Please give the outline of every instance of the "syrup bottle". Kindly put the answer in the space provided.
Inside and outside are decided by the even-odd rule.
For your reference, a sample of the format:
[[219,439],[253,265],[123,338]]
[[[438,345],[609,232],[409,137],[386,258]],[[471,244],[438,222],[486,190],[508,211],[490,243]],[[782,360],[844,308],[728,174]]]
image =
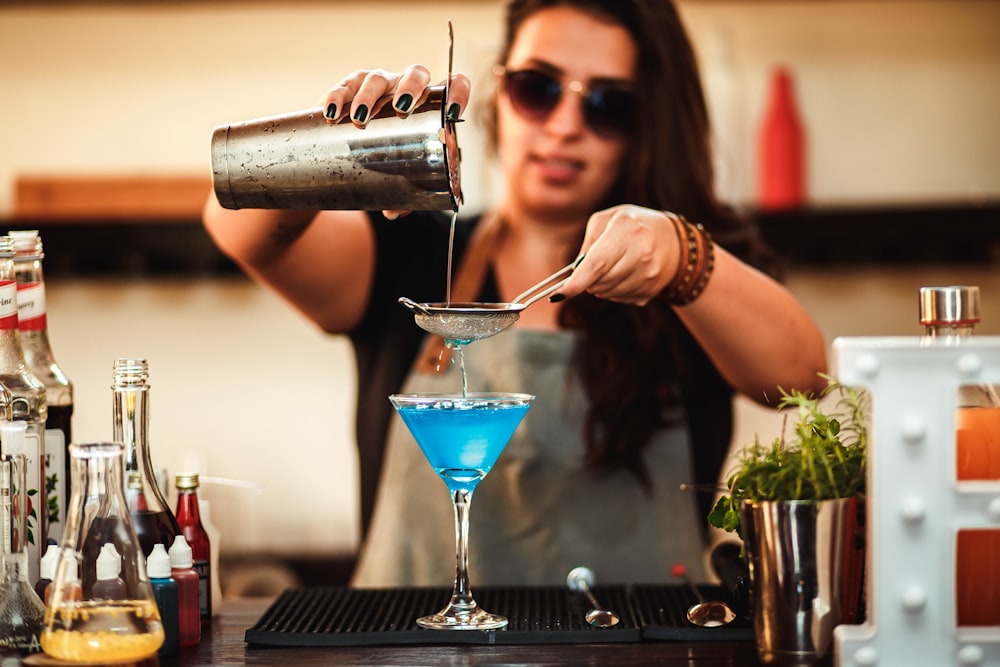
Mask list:
[[193,560],[193,567],[199,578],[199,608],[202,623],[210,623],[212,616],[212,565],[211,545],[208,534],[201,520],[199,498],[198,499],[199,477],[198,473],[178,473],[175,477],[175,484],[177,491],[176,519],[187,542],[192,550]]
[[[27,514],[27,538],[26,542],[29,580],[34,581],[39,578],[40,562],[47,535],[47,501],[44,434],[47,415],[46,388],[31,372],[25,360],[18,324],[17,298],[13,259],[15,254],[13,239],[9,236],[0,236],[0,382],[9,393],[9,400],[0,410],[6,420],[25,423],[28,427],[19,436],[22,444],[15,445],[27,456],[28,509]],[[11,453],[6,443],[0,442],[3,452]]]
[[68,446],[72,440],[71,418],[74,406],[72,382],[56,360],[50,344],[47,326],[47,306],[42,261],[44,257],[42,241],[37,230],[9,231],[14,241],[15,256],[14,263],[19,319],[18,325],[26,363],[33,374],[46,387],[47,413],[45,424],[45,454],[47,476],[53,489],[49,494],[48,537],[58,542],[62,532],[62,520],[65,516],[70,490],[68,486],[70,474]]
[[[1000,529],[963,529],[958,532],[956,543],[956,620],[958,626],[1000,626],[1000,543]],[[1000,481],[1000,387],[986,384],[962,385],[959,393],[956,420],[955,461],[958,484],[980,481]],[[945,287],[921,287],[920,292],[920,323],[924,325],[928,344],[960,345],[974,334],[974,327],[980,320],[980,289],[975,286],[949,286]]]
[[168,550],[181,530],[156,480],[150,454],[149,428],[150,416],[150,390],[147,360],[138,358],[122,358],[115,361],[113,379],[113,440],[125,444],[125,473],[129,486],[130,511],[144,557],[148,558],[156,542],[162,543]]
[[805,134],[796,103],[792,75],[786,68],[777,67],[771,73],[769,102],[760,128],[759,143],[759,206],[765,210],[778,210],[795,208],[803,206],[806,198],[805,153]]

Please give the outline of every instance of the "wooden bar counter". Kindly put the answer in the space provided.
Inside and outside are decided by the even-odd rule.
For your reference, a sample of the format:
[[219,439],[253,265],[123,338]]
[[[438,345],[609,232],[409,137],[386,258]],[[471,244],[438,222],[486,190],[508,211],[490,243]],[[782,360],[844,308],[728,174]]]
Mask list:
[[[210,628],[205,627],[201,645],[181,650],[178,655],[151,659],[136,664],[143,667],[164,666],[196,667],[227,665],[251,665],[291,667],[326,666],[332,665],[352,667],[482,666],[501,667],[505,666],[648,667],[655,665],[694,667],[754,667],[760,665],[753,642],[699,642],[647,641],[630,643],[588,644],[494,645],[346,646],[336,647],[250,647],[244,641],[244,632],[256,623],[273,600],[269,598],[227,599]],[[23,660],[3,659],[4,667],[20,665],[63,665],[37,653]]]

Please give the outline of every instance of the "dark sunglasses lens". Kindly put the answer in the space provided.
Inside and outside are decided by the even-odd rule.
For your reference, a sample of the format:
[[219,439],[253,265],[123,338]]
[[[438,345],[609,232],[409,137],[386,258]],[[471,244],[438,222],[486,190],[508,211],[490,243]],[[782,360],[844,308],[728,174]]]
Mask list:
[[558,104],[561,93],[560,81],[546,74],[530,70],[508,73],[506,77],[506,87],[508,95],[512,104],[519,113],[529,117],[540,117],[552,112]]
[[633,94],[627,91],[614,89],[606,90],[595,89],[591,91],[587,98],[585,105],[585,117],[589,125],[597,134],[608,137],[621,137],[627,135],[633,120],[635,111],[635,99]]

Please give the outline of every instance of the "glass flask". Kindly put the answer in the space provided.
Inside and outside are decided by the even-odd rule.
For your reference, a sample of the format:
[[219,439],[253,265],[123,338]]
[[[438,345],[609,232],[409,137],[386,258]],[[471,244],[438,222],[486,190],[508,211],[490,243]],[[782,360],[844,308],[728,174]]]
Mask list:
[[40,650],[38,639],[41,632],[45,611],[44,605],[32,587],[28,578],[26,541],[26,507],[27,503],[26,474],[26,458],[23,454],[14,456],[3,454],[0,458],[0,536],[0,614],[0,653],[10,649],[26,654]]
[[168,550],[181,530],[158,484],[151,459],[149,433],[150,411],[150,392],[148,364],[144,358],[121,358],[114,361],[113,378],[113,441],[124,444],[125,473],[128,484],[128,500],[134,526],[144,557],[148,558],[155,543],[160,542]]
[[[47,654],[59,660],[101,662],[133,660],[154,654],[164,641],[163,627],[124,493],[123,448],[119,443],[71,444],[72,491],[66,524],[47,607],[40,645]],[[120,576],[124,584],[124,596],[119,599],[101,599],[100,587],[96,587],[99,556],[109,542],[121,558]]]

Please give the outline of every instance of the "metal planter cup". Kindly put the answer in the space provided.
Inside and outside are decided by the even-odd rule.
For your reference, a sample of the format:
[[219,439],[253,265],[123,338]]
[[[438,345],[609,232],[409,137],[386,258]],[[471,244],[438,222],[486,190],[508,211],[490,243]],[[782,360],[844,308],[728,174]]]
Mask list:
[[754,629],[760,659],[764,664],[785,665],[813,665],[825,660],[833,652],[833,629],[841,623],[857,623],[862,584],[863,546],[859,539],[859,504],[856,498],[820,501],[747,501],[741,508],[741,524],[752,588]]
[[444,116],[445,87],[432,87],[407,117],[397,116],[388,97],[379,101],[366,128],[360,130],[347,119],[331,125],[319,108],[215,127],[212,138],[213,183],[217,198],[224,208],[343,210],[455,210],[461,201],[459,168],[460,156],[454,122]]

